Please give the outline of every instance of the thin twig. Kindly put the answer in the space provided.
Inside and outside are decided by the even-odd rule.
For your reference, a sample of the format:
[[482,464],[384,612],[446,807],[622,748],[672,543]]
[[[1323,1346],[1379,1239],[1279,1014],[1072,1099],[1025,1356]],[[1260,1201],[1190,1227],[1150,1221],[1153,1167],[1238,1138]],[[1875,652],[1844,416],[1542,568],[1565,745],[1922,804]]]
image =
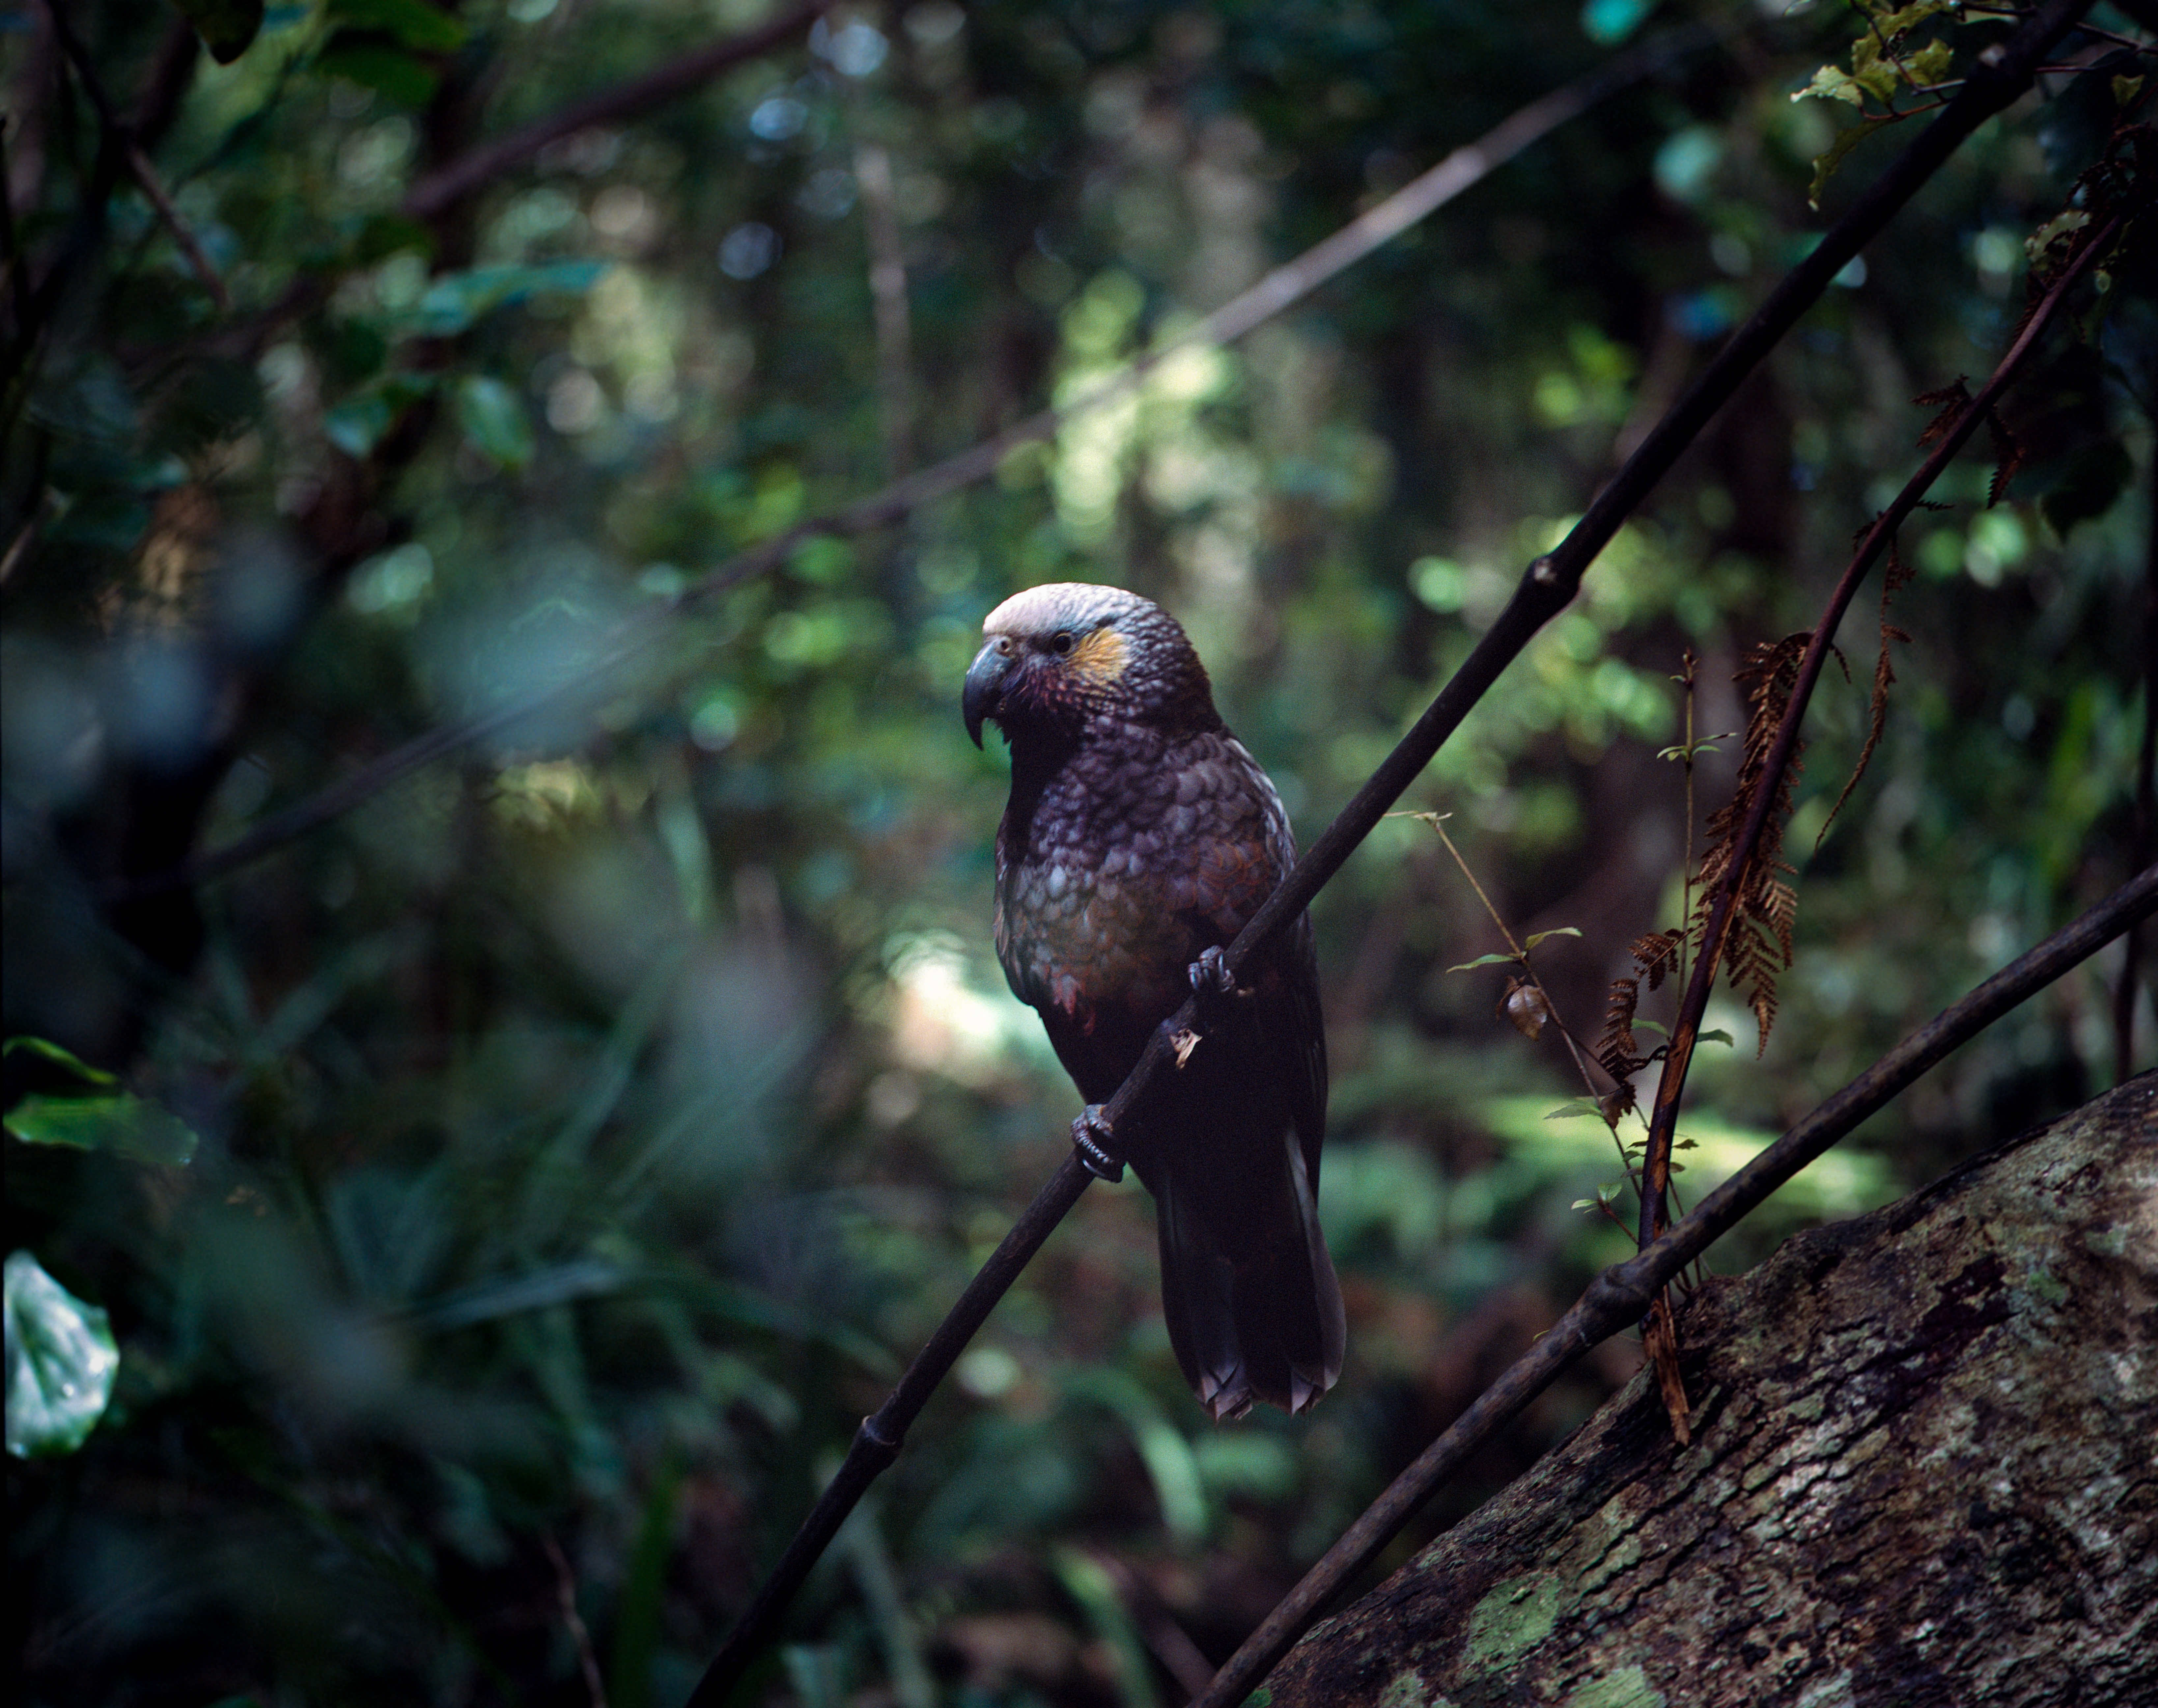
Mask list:
[[850,537],[901,521],[917,508],[989,477],[1014,450],[1048,438],[1074,417],[1131,394],[1169,354],[1233,341],[1279,313],[1467,189],[1550,131],[1627,85],[1722,35],[1706,26],[1687,26],[1652,41],[1519,111],[1327,239],[1269,274],[1248,291],[1177,336],[1131,361],[1067,405],[1040,411],[974,446],[749,547],[704,575],[670,601],[657,603],[615,628],[596,661],[476,719],[438,727],[375,760],[310,797],[264,820],[229,844],[106,893],[110,900],[132,900],[212,881],[341,815],[419,767],[470,746],[577,692],[663,638],[680,611],[778,566],[799,545],[817,536]]
[[635,78],[576,101],[472,151],[426,175],[405,194],[401,211],[422,224],[431,220],[499,175],[536,154],[549,144],[596,126],[643,116],[650,109],[703,86],[732,68],[804,34],[831,1],[814,0],[743,33],[723,39]]
[[1505,941],[1513,959],[1528,976],[1528,982],[1543,1004],[1547,1020],[1557,1028],[1591,1097],[1601,1096],[1582,1048],[1558,1012],[1556,1004],[1535,970],[1531,957],[1531,949],[1516,937],[1443,825],[1447,813],[1417,813],[1408,815],[1428,824],[1439,838]]
[[576,1649],[591,1708],[608,1708],[608,1697],[590,1632],[578,1607],[575,1577],[563,1551],[552,1535],[545,1538],[545,1546],[555,1573],[559,1607]]
[[1654,1104],[1644,1165],[1639,1242],[1646,1246],[1662,1230],[1678,1104],[1741,887],[1745,882],[1793,756],[1811,693],[1830,653],[1836,628],[1866,573],[2018,374],[2083,274],[2109,246],[2128,216],[2118,214],[2088,234],[2082,247],[2032,312],[2006,355],[1918,471],[1867,530],[1823,611],[1799,666],[1746,818],[1731,849],[1724,875],[1712,895],[1699,949],[1668,1045]]
[[1633,1257],[1603,1272],[1551,1329],[1441,1434],[1343,1535],[1234,1654],[1190,1708],[1236,1708],[1351,1580],[1371,1564],[1450,1475],[1591,1349],[1629,1326],[1682,1269],[1789,1179],[1959,1046],[2158,908],[2158,866],[2153,866],[1922,1026],[1707,1195],[1697,1209]]
[[[1546,621],[1569,604],[1589,565],[1638,505],[1776,343],[1825,292],[1838,273],[1979,125],[2027,87],[2027,68],[2078,9],[2078,0],[2059,0],[2006,50],[1987,49],[1982,75],[1856,202],[1722,349],[1557,546],[1530,565],[1511,600],[1432,703],[1223,954],[1231,977],[1304,909],[1429,762],[1441,746]],[[986,1314],[1092,1178],[1068,1155],[876,1414],[864,1422],[843,1464],[689,1699],[695,1708],[719,1708],[767,1639],[778,1617],[863,1490],[896,1458],[904,1431]],[[1103,1125],[1113,1134],[1176,1055],[1178,1035],[1204,1030],[1196,996],[1156,1029],[1139,1060],[1102,1111]]]
[[167,192],[154,168],[142,149],[131,138],[126,145],[126,158],[130,172],[221,312],[230,312],[233,307],[227,286]]

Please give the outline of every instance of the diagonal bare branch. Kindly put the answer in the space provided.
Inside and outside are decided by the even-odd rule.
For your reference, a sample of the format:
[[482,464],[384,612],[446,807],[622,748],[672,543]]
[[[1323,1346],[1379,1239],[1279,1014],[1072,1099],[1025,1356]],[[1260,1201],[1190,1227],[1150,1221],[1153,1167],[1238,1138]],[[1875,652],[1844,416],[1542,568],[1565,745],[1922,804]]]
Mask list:
[[401,208],[407,216],[424,224],[554,142],[587,128],[635,117],[704,85],[736,65],[755,59],[803,34],[828,8],[831,0],[813,0],[740,34],[723,39],[643,75],[573,102],[456,158],[424,177],[409,190]]

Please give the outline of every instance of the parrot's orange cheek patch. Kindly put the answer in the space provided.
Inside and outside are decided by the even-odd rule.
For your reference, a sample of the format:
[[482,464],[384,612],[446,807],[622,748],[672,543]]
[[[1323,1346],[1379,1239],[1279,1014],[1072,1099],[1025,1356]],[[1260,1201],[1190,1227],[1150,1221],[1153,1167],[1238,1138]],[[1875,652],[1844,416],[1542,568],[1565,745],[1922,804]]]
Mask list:
[[1088,635],[1076,645],[1067,658],[1066,668],[1091,686],[1102,687],[1116,680],[1123,673],[1129,653],[1124,637],[1113,629],[1102,628]]

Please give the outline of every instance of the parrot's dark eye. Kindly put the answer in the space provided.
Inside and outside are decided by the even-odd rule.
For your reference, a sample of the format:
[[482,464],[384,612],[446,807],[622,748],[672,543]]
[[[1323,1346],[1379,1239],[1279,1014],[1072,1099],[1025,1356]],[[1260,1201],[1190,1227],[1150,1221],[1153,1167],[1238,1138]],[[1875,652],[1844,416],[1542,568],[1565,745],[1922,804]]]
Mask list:
[[1071,653],[1076,643],[1076,637],[1071,631],[1058,631],[1052,637],[1051,642],[1051,650],[1058,656],[1062,657]]

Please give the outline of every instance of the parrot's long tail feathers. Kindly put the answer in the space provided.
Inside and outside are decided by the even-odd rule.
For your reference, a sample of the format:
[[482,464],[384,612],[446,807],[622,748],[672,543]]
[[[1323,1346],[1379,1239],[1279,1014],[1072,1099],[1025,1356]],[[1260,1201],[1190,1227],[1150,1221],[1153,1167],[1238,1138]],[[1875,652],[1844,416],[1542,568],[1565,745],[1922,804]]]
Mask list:
[[1339,1284],[1325,1246],[1300,1152],[1292,1137],[1286,1145],[1287,1169],[1257,1191],[1224,1192],[1220,1179],[1189,1178],[1191,1171],[1171,1163],[1154,1181],[1166,1318],[1173,1349],[1196,1395],[1217,1422],[1240,1416],[1258,1399],[1297,1413],[1308,1408],[1339,1379],[1346,1329]]

